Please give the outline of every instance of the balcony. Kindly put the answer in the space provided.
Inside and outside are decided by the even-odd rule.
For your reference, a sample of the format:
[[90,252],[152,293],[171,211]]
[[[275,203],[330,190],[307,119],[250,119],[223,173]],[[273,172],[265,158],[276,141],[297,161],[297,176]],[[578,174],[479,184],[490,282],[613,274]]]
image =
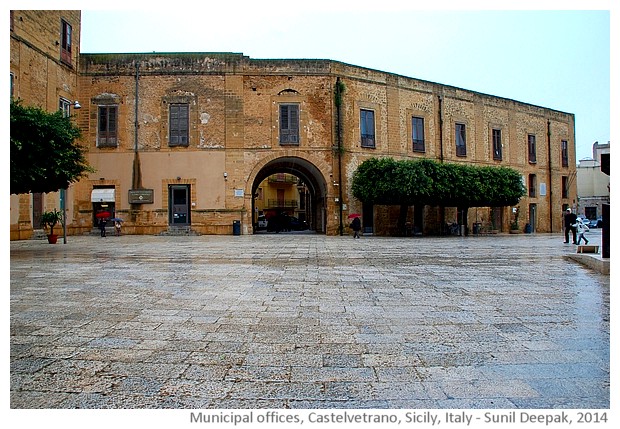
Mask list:
[[290,184],[297,184],[297,183],[299,179],[295,176],[287,174],[283,174],[282,173],[278,174],[272,175],[268,177],[268,181],[269,183]]
[[298,206],[298,201],[296,200],[285,200],[273,199],[269,199],[267,203],[267,207],[264,208],[267,209],[296,209]]

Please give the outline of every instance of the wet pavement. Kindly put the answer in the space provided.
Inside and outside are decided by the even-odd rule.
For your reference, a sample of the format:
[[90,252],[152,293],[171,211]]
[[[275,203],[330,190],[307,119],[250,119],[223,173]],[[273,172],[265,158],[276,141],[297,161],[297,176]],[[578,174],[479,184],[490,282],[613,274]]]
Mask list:
[[[610,408],[609,296],[610,278],[563,257],[576,249],[557,234],[398,238],[366,237],[359,239],[308,234],[274,234],[247,236],[162,237],[156,236],[69,237],[67,244],[50,245],[43,241],[22,241],[10,243],[10,404],[12,408],[426,408]],[[589,236],[593,245],[600,243],[600,232],[594,230]]]

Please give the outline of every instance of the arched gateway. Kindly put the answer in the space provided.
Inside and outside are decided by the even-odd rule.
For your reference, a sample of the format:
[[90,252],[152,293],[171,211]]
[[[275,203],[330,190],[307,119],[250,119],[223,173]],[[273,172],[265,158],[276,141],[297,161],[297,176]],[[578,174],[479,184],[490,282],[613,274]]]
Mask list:
[[323,233],[327,231],[327,212],[328,190],[326,178],[330,176],[325,162],[315,160],[311,161],[301,156],[288,156],[272,156],[263,160],[256,165],[249,178],[247,191],[252,197],[252,215],[257,211],[256,203],[257,193],[260,184],[267,178],[273,175],[283,173],[298,177],[305,186],[309,193],[308,206],[309,217],[308,222],[312,230]]

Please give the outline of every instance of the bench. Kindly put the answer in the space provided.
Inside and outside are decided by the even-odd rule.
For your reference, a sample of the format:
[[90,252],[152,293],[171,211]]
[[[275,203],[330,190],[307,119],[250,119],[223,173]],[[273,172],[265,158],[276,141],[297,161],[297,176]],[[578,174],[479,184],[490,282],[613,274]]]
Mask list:
[[599,250],[599,246],[597,245],[578,245],[577,248],[577,253],[594,253],[598,254]]

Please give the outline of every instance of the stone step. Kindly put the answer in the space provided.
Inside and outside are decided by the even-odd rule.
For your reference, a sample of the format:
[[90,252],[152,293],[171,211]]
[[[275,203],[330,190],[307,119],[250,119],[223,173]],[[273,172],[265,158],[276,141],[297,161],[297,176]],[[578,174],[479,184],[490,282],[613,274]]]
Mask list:
[[199,233],[191,229],[191,226],[174,226],[170,225],[168,229],[158,234],[158,235],[163,236],[199,236]]

